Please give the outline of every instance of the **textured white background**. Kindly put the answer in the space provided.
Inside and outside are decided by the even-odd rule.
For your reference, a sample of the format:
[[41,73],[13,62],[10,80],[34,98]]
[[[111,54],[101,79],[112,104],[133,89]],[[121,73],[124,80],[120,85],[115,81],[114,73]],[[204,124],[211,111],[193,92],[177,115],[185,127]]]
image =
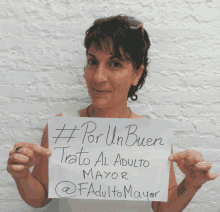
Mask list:
[[[219,176],[216,180],[208,182],[198,191],[184,212],[213,212],[220,211],[219,201],[220,197],[220,72],[220,5],[219,0],[131,0],[109,1],[97,0],[90,1],[76,0],[1,0],[0,7],[0,106],[1,110],[0,117],[0,162],[0,211],[22,212],[27,211],[46,211],[46,208],[38,210],[31,208],[22,200],[12,177],[6,170],[8,156],[9,152],[17,142],[32,142],[40,144],[42,133],[49,117],[68,110],[75,104],[79,104],[82,109],[91,103],[83,76],[83,69],[86,59],[83,44],[85,32],[92,24],[96,18],[113,15],[124,14],[133,16],[143,22],[144,28],[148,31],[152,45],[149,54],[150,59],[149,72],[145,85],[138,93],[138,101],[134,102],[129,100],[128,105],[136,113],[149,119],[160,119],[177,121],[174,139],[174,153],[187,149],[194,149],[202,153],[204,158],[213,164],[211,171],[217,172]],[[175,172],[179,184],[184,176],[175,165]]]

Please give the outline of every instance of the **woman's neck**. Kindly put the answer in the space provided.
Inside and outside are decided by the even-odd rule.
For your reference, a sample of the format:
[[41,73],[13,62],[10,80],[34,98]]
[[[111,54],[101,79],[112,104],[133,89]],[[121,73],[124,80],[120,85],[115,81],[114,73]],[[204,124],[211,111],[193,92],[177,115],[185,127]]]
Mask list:
[[132,112],[131,111],[127,106],[127,104],[122,105],[118,106],[110,107],[101,108],[95,107],[93,104],[89,106],[88,105],[86,113],[88,112],[87,116],[90,117],[95,117],[112,118],[128,118],[130,117]]

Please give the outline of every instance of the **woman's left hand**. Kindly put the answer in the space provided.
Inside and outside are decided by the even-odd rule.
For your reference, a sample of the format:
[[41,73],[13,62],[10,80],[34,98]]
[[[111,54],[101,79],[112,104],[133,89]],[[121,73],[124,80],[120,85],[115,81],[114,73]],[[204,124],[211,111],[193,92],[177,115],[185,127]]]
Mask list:
[[169,157],[170,161],[176,162],[176,163],[179,168],[185,175],[191,187],[200,188],[203,184],[210,180],[214,180],[217,176],[217,173],[213,173],[209,171],[211,167],[212,166],[210,162],[204,160],[202,155],[200,152],[193,150],[184,150],[184,151],[176,153],[171,154]]

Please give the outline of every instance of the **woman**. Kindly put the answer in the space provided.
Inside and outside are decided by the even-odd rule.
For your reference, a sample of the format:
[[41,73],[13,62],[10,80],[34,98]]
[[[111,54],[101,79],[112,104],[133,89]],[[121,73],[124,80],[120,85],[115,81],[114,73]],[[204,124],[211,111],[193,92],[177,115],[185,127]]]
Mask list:
[[[137,100],[136,91],[141,88],[145,81],[147,75],[148,55],[148,50],[150,46],[150,42],[148,34],[143,28],[143,24],[132,18],[118,15],[119,16],[96,20],[93,26],[87,30],[84,44],[86,49],[87,63],[85,70],[85,78],[92,104],[86,108],[78,111],[77,115],[81,117],[131,118],[136,119],[143,118],[131,111],[127,106],[127,99],[130,98],[134,101]],[[14,178],[22,198],[30,205],[37,208],[46,206],[51,200],[47,197],[48,187],[48,158],[52,153],[48,148],[48,126],[46,126],[42,137],[41,146],[36,144],[23,142],[16,144],[13,150],[10,151],[7,170]],[[196,151],[189,151],[189,150],[173,154],[169,157],[170,161],[170,176],[169,183],[168,202],[152,202],[138,203],[143,206],[137,211],[160,211],[182,211],[187,205],[191,199],[204,183],[217,177],[217,173],[210,173],[211,164],[203,159],[202,154]],[[173,167],[173,161],[176,162],[181,171],[185,174],[184,180],[178,185],[177,185]],[[118,211],[116,201],[110,205],[109,211]],[[75,201],[73,206],[77,207],[77,211],[85,211],[79,203]],[[31,174],[29,171],[29,167],[35,165]],[[94,211],[93,204],[89,206],[93,212]],[[134,208],[131,202],[129,208]],[[98,207],[97,211],[104,211]],[[146,207],[150,204],[151,207]]]

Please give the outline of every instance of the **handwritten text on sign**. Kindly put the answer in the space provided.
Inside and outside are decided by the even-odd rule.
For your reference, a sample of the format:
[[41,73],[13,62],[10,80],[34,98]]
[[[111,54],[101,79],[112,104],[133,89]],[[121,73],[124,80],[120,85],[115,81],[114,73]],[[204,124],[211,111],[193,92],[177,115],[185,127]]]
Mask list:
[[158,120],[136,119],[86,118],[82,117],[52,117],[48,119],[48,129],[49,147],[52,153],[49,159],[49,198],[58,198],[93,199],[118,200],[155,201],[167,201],[168,195],[169,169],[170,167],[168,158],[171,153],[172,124],[166,121]]

